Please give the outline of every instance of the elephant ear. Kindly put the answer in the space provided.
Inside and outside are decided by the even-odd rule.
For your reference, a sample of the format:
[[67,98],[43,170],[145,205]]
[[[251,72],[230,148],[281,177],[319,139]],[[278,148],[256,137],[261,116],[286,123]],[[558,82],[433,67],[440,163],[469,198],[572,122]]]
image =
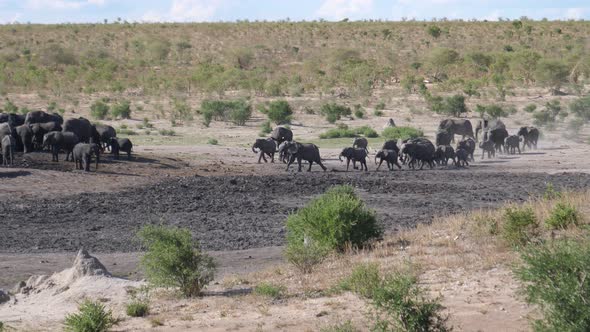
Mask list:
[[299,147],[297,143],[293,143],[295,144],[290,144],[288,147],[288,149],[289,153],[294,154],[298,152]]

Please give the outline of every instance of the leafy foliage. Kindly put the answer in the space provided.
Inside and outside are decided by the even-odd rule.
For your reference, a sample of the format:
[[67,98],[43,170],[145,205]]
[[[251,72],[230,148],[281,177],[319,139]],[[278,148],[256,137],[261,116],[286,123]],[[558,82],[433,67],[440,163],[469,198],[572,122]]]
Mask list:
[[372,263],[368,263],[366,264],[360,264],[353,269],[350,276],[340,281],[339,286],[340,289],[356,293],[366,298],[372,298],[376,289],[380,286],[381,280],[378,264]]
[[495,118],[506,117],[509,115],[509,112],[502,107],[502,106],[495,104],[485,106],[483,105],[478,104],[475,111],[479,113],[482,117],[485,115],[495,119]]
[[369,126],[365,126],[351,129],[346,125],[342,124],[335,128],[331,129],[326,132],[319,135],[320,139],[342,138],[347,137],[357,137],[361,135],[370,138],[374,138],[379,136],[377,132]]
[[272,284],[272,283],[263,282],[255,286],[253,291],[255,295],[265,296],[274,299],[278,299],[284,296],[286,291],[286,286]]
[[563,84],[568,81],[568,76],[570,72],[568,66],[563,62],[559,60],[555,60],[543,59],[539,63],[536,69],[535,75],[538,82],[551,89],[554,94],[558,93]]
[[341,119],[342,116],[350,116],[352,112],[350,108],[346,106],[336,104],[336,103],[323,104],[320,110],[320,114],[326,117],[326,120],[331,123],[335,123],[336,121]]
[[545,221],[547,226],[553,229],[565,229],[572,225],[578,225],[580,221],[581,217],[579,212],[576,207],[566,202],[558,202],[555,206],[551,211],[549,217]]
[[130,105],[131,105],[129,101],[123,101],[113,106],[111,112],[112,116],[116,119],[119,118],[126,119],[130,119],[131,115],[131,110]]
[[293,111],[290,105],[287,101],[283,100],[276,100],[278,101],[273,101],[269,103],[265,106],[261,107],[260,111],[265,114],[266,114],[269,120],[278,125],[290,123],[293,115]]
[[131,317],[146,317],[149,312],[149,304],[145,302],[141,301],[134,300],[126,305],[126,314]]
[[252,111],[250,104],[243,100],[226,101],[220,100],[204,100],[201,105],[201,113],[203,117],[203,124],[208,127],[212,120],[221,121],[229,121],[236,125],[241,126],[245,125],[246,121],[251,117]]
[[457,117],[464,113],[469,111],[465,103],[465,96],[457,94],[449,97],[433,96],[427,95],[426,99],[430,110],[435,113],[444,114]]
[[386,139],[390,139],[403,140],[413,138],[423,137],[424,135],[422,130],[411,127],[398,126],[400,127],[389,127],[384,129],[381,135]]
[[64,323],[66,331],[77,332],[106,332],[114,325],[115,321],[112,316],[112,312],[106,309],[104,305],[98,302],[87,300],[79,305],[77,313],[67,315]]
[[504,223],[502,233],[503,238],[511,245],[516,246],[521,246],[527,244],[533,237],[536,231],[538,224],[534,211],[529,207],[519,208],[514,207],[508,208],[504,211]]
[[569,107],[570,111],[574,114],[579,118],[586,122],[590,121],[590,96],[586,96],[577,99],[570,103]]
[[96,100],[91,106],[90,111],[91,116],[96,119],[101,120],[105,119],[108,114],[109,108],[107,104],[100,100]]

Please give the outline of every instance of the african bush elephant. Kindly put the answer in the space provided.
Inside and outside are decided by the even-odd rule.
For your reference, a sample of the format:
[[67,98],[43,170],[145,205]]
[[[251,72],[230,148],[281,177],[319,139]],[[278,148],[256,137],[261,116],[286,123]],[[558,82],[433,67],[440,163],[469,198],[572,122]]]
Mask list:
[[342,163],[342,157],[346,157],[347,166],[346,170],[349,171],[349,166],[351,159],[353,162],[353,168],[358,169],[356,165],[357,160],[361,165],[361,172],[363,169],[363,165],[365,171],[368,171],[367,162],[366,164],[367,151],[362,148],[358,148],[348,147],[343,149],[339,156],[339,159]]
[[389,140],[384,143],[381,150],[394,150],[398,156],[399,154],[400,149],[397,145],[397,140],[393,139],[394,140]]
[[388,169],[391,171],[394,169],[393,165],[395,165],[400,169],[402,168],[398,161],[398,154],[399,153],[394,150],[390,149],[383,149],[378,152],[377,153],[375,157],[375,163],[377,166],[377,158],[381,159],[380,160],[376,170],[378,171],[384,160],[385,161],[386,161]]
[[6,123],[10,124],[13,128],[23,125],[25,120],[24,116],[19,114],[13,113],[0,113],[0,123]]
[[452,140],[452,136],[447,130],[443,130],[439,129],[436,134],[435,143],[437,146],[444,145],[450,145],[450,144]]
[[365,149],[367,152],[368,154],[368,142],[366,138],[362,137],[356,137],[358,138],[354,138],[353,141],[352,147],[355,148]]
[[13,131],[14,133],[13,127],[8,123],[0,123],[0,141],[6,136],[13,136]]
[[389,128],[392,127],[396,127],[396,125],[393,119],[391,117],[384,126],[383,129]]
[[55,131],[62,131],[62,128],[60,124],[52,121],[53,122],[38,123],[34,123],[29,125],[32,131],[33,135],[33,148],[39,150],[41,149],[44,135],[50,132]]
[[534,127],[521,127],[519,131],[518,130],[518,135],[523,137],[524,141],[523,146],[523,151],[525,147],[533,148],[536,149],[538,140],[540,134],[538,129]]
[[127,138],[117,138],[113,137],[110,141],[111,151],[113,154],[115,159],[118,160],[119,158],[120,151],[126,152],[128,157],[128,160],[131,159],[131,154],[133,146],[132,142]]
[[449,145],[440,145],[436,148],[434,160],[435,158],[435,160],[438,165],[448,165],[448,160],[451,159],[455,164],[455,156],[456,158],[455,150]]
[[87,172],[90,171],[90,164],[92,160],[92,156],[94,155],[96,160],[96,170],[98,167],[100,156],[100,149],[98,145],[94,143],[77,143],[73,150],[73,157],[76,164],[76,169],[83,170]]
[[293,139],[293,133],[290,129],[283,127],[275,127],[272,132],[271,134],[271,138],[276,141],[279,145],[284,142],[287,141],[292,141]]
[[33,133],[31,129],[28,125],[24,124],[23,125],[16,127],[15,130],[17,138],[17,146],[22,149],[24,153],[28,153],[32,151],[33,145]]
[[[73,154],[73,150],[75,146],[79,143],[79,139],[74,133],[68,132],[53,131],[44,135],[43,140],[42,147],[45,148],[47,147],[50,148],[52,155],[52,161],[58,162],[58,158],[59,152],[62,148],[66,152],[66,156],[65,160],[69,162],[69,156]],[[73,155],[71,160],[74,161]]]
[[473,128],[471,122],[467,119],[445,119],[440,122],[438,129],[447,131],[451,137],[451,141],[454,141],[454,135],[461,135],[463,139],[467,136],[472,137],[474,136],[473,132]]
[[512,135],[508,137],[507,137],[505,141],[505,148],[507,153],[511,154],[515,154],[518,149],[518,154],[521,154],[520,145],[520,137],[516,135]]
[[506,129],[504,128],[494,128],[496,129],[491,129],[486,133],[489,135],[488,138],[490,140],[494,143],[494,148],[495,146],[496,151],[502,153],[505,145],[505,140],[509,135]]
[[499,119],[493,119],[491,120],[483,119],[478,122],[478,124],[476,127],[475,137],[476,143],[478,140],[478,136],[480,131],[484,131],[485,132],[489,130],[497,129],[498,128],[502,128],[506,129],[506,127],[504,123]]
[[66,120],[63,126],[63,132],[71,132],[77,135],[80,141],[80,142],[89,143],[97,137],[95,130],[90,121],[82,117],[77,118],[73,118]]
[[463,148],[460,148],[455,151],[456,156],[455,165],[459,167],[469,166],[468,158],[469,160],[469,151]]
[[488,156],[488,159],[495,157],[495,150],[496,152],[495,144],[493,141],[488,139],[480,143],[479,147],[482,149],[482,158],[483,160],[486,152],[487,152]]
[[410,159],[408,165],[410,168],[415,169],[417,163],[421,164],[419,169],[423,169],[424,164],[428,164],[431,169],[434,167],[434,158],[435,148],[433,144],[429,140],[425,139],[421,139],[420,141],[408,141],[402,149],[401,153],[408,155]]
[[283,163],[287,163],[289,161],[290,157],[290,155],[287,149],[286,148],[288,144],[291,141],[286,141],[279,144],[277,151],[279,154],[279,160],[283,162]]
[[[261,163],[262,158],[266,164],[267,160],[265,157],[265,154],[271,158],[271,163],[274,163],[274,155],[277,149],[276,141],[271,138],[266,139],[256,139],[256,140],[252,147],[252,151],[255,153],[259,153],[258,163]],[[256,151],[257,148],[260,151]]]
[[315,161],[325,172],[327,168],[323,164],[321,160],[319,149],[316,145],[312,144],[304,144],[292,141],[286,143],[285,148],[288,152],[290,154],[290,158],[286,170],[288,171],[291,164],[297,159],[298,163],[298,171],[301,172],[301,163],[303,159],[309,162],[308,172],[311,171],[312,165]]
[[473,138],[469,137],[465,139],[460,141],[457,145],[456,150],[462,149],[466,150],[471,161],[474,161],[474,154],[476,147],[476,142]]
[[2,139],[0,143],[3,157],[3,164],[4,166],[13,165],[14,161],[14,159],[15,139],[10,135],[5,135]]
[[110,143],[112,138],[117,136],[116,131],[112,126],[100,124],[94,124],[93,126],[94,128],[93,133],[95,136],[93,141],[98,144],[103,152],[105,148],[111,149]]
[[24,122],[25,124],[44,123],[50,122],[54,122],[60,125],[64,123],[63,117],[55,112],[50,114],[43,111],[31,111],[26,114]]

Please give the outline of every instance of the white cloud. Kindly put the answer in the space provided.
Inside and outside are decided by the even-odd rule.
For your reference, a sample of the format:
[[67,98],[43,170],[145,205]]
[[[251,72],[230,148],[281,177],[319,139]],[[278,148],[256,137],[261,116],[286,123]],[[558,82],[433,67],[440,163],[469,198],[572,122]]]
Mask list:
[[321,7],[316,11],[316,15],[322,17],[332,19],[342,19],[348,17],[357,17],[371,13],[373,8],[373,0],[325,0]]
[[88,5],[104,5],[105,0],[27,0],[25,7],[29,9],[35,10],[46,9],[78,9]]
[[565,13],[565,18],[570,19],[581,19],[584,15],[586,11],[586,9],[584,8],[568,8]]
[[211,20],[223,4],[223,0],[173,0],[171,5],[168,11],[163,13],[159,13],[152,10],[147,12],[142,16],[141,20],[147,22],[199,22]]
[[489,14],[483,17],[481,17],[481,20],[494,21],[498,21],[501,16],[501,12],[498,10],[494,10]]

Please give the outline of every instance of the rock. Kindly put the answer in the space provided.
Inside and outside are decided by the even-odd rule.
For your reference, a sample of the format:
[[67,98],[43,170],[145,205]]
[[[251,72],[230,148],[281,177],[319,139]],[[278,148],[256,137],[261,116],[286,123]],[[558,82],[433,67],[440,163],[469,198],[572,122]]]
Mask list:
[[6,292],[2,289],[0,289],[0,304],[2,304],[9,301],[10,299],[10,297],[7,292]]

